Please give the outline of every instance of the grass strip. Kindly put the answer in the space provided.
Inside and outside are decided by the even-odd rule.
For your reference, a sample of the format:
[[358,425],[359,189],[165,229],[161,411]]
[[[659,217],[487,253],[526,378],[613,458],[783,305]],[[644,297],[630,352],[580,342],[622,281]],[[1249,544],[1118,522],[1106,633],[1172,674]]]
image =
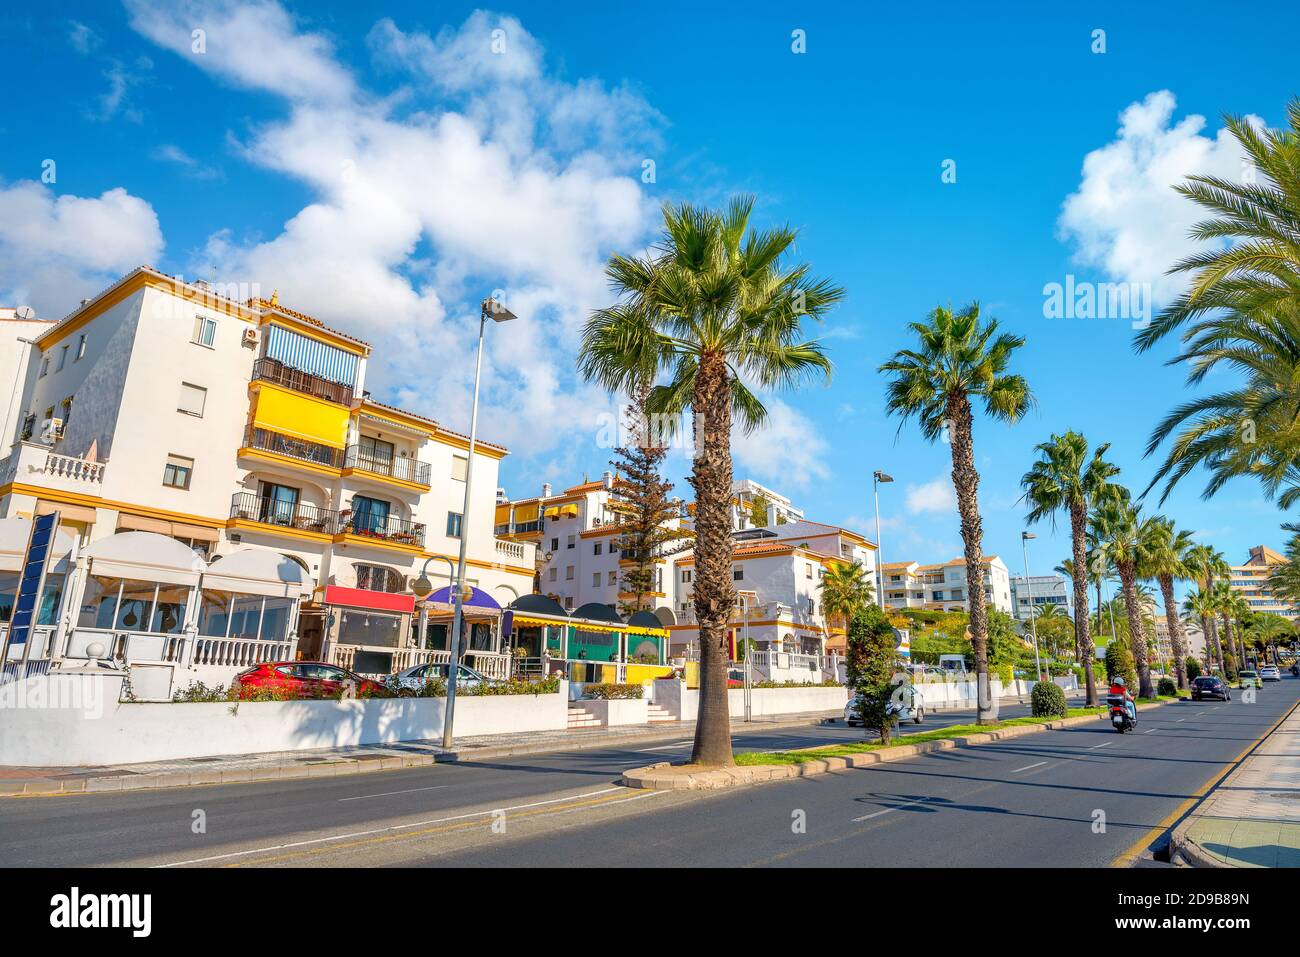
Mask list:
[[[931,731],[913,733],[897,737],[887,746],[878,741],[865,741],[848,744],[829,745],[811,749],[770,753],[744,752],[735,754],[735,764],[743,766],[800,764],[829,757],[840,757],[881,750],[885,748],[949,738],[962,737],[1004,728],[1028,725],[1040,725],[1060,718],[1019,717],[985,725],[969,724],[952,726]],[[1068,718],[1104,714],[1107,709],[1103,707],[1068,709]]]

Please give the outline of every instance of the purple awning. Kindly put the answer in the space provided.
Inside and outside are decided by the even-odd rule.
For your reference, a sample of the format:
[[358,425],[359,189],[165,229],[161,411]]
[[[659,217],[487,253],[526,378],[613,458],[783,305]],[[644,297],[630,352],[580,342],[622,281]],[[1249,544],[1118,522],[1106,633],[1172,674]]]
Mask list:
[[[485,592],[477,588],[471,587],[471,594],[463,603],[463,607],[477,607],[491,610],[500,611],[501,607],[498,602]],[[425,601],[431,603],[449,605],[453,604],[452,590],[450,585],[432,592]]]

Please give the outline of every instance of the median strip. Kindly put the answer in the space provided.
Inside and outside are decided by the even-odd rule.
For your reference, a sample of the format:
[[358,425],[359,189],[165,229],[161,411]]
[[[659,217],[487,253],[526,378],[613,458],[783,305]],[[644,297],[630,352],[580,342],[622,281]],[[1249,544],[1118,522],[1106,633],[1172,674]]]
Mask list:
[[[735,766],[719,768],[661,763],[624,772],[620,783],[629,787],[659,790],[712,790],[822,774],[843,769],[901,760],[936,751],[985,744],[1049,730],[1080,726],[1106,719],[1107,708],[1100,707],[1092,709],[1073,708],[1065,718],[1017,718],[989,725],[962,725],[905,736],[906,743],[887,745],[867,741],[770,753],[737,753]],[[1164,706],[1162,702],[1138,706],[1143,711]]]

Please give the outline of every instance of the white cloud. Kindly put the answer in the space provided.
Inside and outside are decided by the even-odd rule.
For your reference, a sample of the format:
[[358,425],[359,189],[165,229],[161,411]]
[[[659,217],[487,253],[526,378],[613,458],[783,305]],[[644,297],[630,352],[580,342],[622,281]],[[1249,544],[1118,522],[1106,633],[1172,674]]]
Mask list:
[[733,431],[732,446],[735,476],[739,478],[751,475],[780,490],[806,487],[812,479],[826,479],[830,473],[828,462],[829,447],[810,420],[775,396],[765,395],[762,399],[769,412],[768,424],[747,436],[737,428]]
[[163,144],[157,148],[150,154],[151,158],[157,161],[176,165],[182,168],[187,175],[195,179],[205,180],[216,179],[222,176],[220,169],[203,164],[175,144]]
[[63,318],[89,291],[97,291],[137,265],[157,262],[164,243],[156,214],[150,204],[120,188],[109,190],[97,197],[57,196],[48,186],[25,180],[8,185],[0,184],[0,301],[10,305],[34,304],[44,318]]
[[1129,105],[1121,114],[1117,138],[1085,156],[1080,187],[1065,200],[1058,222],[1061,238],[1074,243],[1078,262],[1101,270],[1114,280],[1150,284],[1157,301],[1167,301],[1181,291],[1185,277],[1164,275],[1171,266],[1196,250],[1198,244],[1187,236],[1191,226],[1204,217],[1201,209],[1171,188],[1193,174],[1209,174],[1240,181],[1243,174],[1243,154],[1226,129],[1211,137],[1203,134],[1207,119],[1193,113],[1174,123],[1175,96],[1163,89]]
[[101,45],[102,40],[94,30],[86,24],[76,21],[70,21],[70,27],[68,35],[68,40],[71,46],[79,53],[83,55],[88,54]]
[[908,511],[913,514],[926,513],[940,513],[955,512],[957,505],[951,480],[945,476],[941,476],[931,481],[921,484],[911,484],[907,486],[905,503]]

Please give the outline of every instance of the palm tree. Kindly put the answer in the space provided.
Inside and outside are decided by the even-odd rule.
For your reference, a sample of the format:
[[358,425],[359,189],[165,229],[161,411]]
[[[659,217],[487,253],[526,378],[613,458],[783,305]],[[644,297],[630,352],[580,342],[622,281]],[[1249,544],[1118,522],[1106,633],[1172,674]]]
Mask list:
[[1300,301],[1300,96],[1287,105],[1289,128],[1277,131],[1258,128],[1240,116],[1224,116],[1224,125],[1250,159],[1256,173],[1251,182],[1235,182],[1210,175],[1195,175],[1176,190],[1209,212],[1212,217],[1192,229],[1192,238],[1214,242],[1214,249],[1183,259],[1169,271],[1193,274],[1190,288],[1135,337],[1138,350],[1143,352],[1186,322],[1221,311],[1249,314]]
[[1193,546],[1192,534],[1185,530],[1176,530],[1173,522],[1166,517],[1152,518],[1148,528],[1150,535],[1147,545],[1147,560],[1140,571],[1143,576],[1154,579],[1160,588],[1173,652],[1178,689],[1187,689],[1185,660],[1187,656],[1187,647],[1174,591],[1174,581],[1192,577],[1186,563],[1186,555]]
[[1137,569],[1147,561],[1146,544],[1149,535],[1139,509],[1132,504],[1125,489],[1124,494],[1107,496],[1095,510],[1094,521],[1101,547],[1114,564],[1119,574],[1129,633],[1129,643],[1139,675],[1139,697],[1154,698],[1154,688],[1151,681],[1148,650],[1137,586]]
[[1211,593],[1214,598],[1217,609],[1224,626],[1224,633],[1229,651],[1235,658],[1239,669],[1245,666],[1245,648],[1240,639],[1240,629],[1236,626],[1244,616],[1250,613],[1249,605],[1243,596],[1231,588],[1230,584],[1226,581],[1217,583]]
[[[1040,457],[1021,479],[1024,498],[1031,507],[1026,519],[1031,525],[1050,515],[1054,530],[1057,512],[1063,510],[1069,514],[1072,544],[1071,568],[1086,568],[1087,520],[1089,505],[1117,473],[1119,468],[1104,460],[1110,444],[1099,445],[1089,458],[1087,441],[1081,434],[1069,431],[1037,446]],[[1093,670],[1094,644],[1089,632],[1087,582],[1086,577],[1072,575],[1076,652],[1085,669],[1086,706],[1095,706],[1098,701]]]
[[873,590],[865,569],[859,561],[834,563],[819,583],[823,613],[826,618],[836,618],[844,622],[846,627],[854,612],[875,600]]
[[[1206,593],[1213,595],[1216,578],[1228,576],[1230,569],[1222,553],[1206,543],[1189,548],[1185,559],[1185,563],[1192,576]],[[1208,617],[1208,630],[1204,633],[1208,651],[1212,646],[1218,658],[1219,666],[1223,666],[1222,649],[1218,636],[1217,617],[1214,613]]]
[[789,227],[750,231],[753,197],[737,197],[721,212],[684,205],[663,207],[663,235],[651,252],[636,256],[613,255],[605,271],[620,302],[593,313],[584,330],[578,362],[582,375],[614,392],[633,391],[649,367],[669,374],[669,384],[655,386],[646,402],[647,411],[672,422],[691,409],[696,444],[690,481],[695,493],[695,607],[701,650],[700,707],[691,762],[709,765],[733,764],[726,688],[727,626],[734,603],[730,504],[732,476],[731,434],[733,418],[748,432],[765,423],[767,410],[747,382],[764,390],[794,387],[812,377],[829,377],[830,365],[819,342],[802,338],[805,318],[821,319],[845,295],[842,288],[811,276],[809,266],[785,262],[798,234]]
[[1217,634],[1213,629],[1213,621],[1217,611],[1217,605],[1214,595],[1203,587],[1199,589],[1186,599],[1183,607],[1186,615],[1199,618],[1205,642],[1206,656],[1211,664],[1217,664],[1219,668],[1223,669],[1222,651],[1218,643]]
[[892,376],[887,387],[887,410],[904,421],[916,418],[924,437],[931,442],[944,436],[951,446],[952,479],[957,499],[964,550],[972,648],[976,666],[979,707],[977,723],[984,724],[995,720],[988,683],[988,624],[983,581],[982,523],[978,503],[979,478],[973,451],[973,400],[980,400],[985,413],[992,418],[1015,423],[1034,404],[1026,379],[1006,371],[1012,353],[1025,343],[1023,337],[997,333],[996,319],[981,323],[978,303],[956,313],[940,305],[923,321],[908,324],[918,341],[917,348],[901,350],[879,368]]
[[1300,392],[1297,357],[1300,340],[1300,100],[1288,104],[1289,130],[1258,129],[1240,117],[1225,116],[1225,126],[1251,161],[1254,174],[1247,183],[1195,175],[1176,189],[1211,215],[1192,230],[1192,237],[1213,242],[1213,249],[1179,261],[1170,271],[1192,274],[1189,289],[1135,337],[1141,353],[1187,323],[1184,352],[1172,361],[1190,363],[1189,382],[1198,382],[1220,362],[1247,374],[1243,387],[1197,400],[1176,408],[1153,432],[1148,455],[1178,428],[1182,427],[1152,484],[1165,479],[1164,495],[1197,464],[1206,465],[1212,477],[1204,492],[1208,498],[1232,476],[1250,474],[1262,479],[1270,497],[1285,485],[1290,502],[1300,499]]

